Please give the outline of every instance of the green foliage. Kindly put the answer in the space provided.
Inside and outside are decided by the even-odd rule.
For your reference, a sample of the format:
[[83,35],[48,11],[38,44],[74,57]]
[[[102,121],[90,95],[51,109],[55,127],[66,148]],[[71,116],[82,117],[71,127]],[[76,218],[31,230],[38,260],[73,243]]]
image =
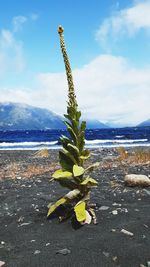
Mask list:
[[96,180],[92,178],[88,177],[82,182],[81,181],[81,185],[94,186],[96,186],[98,184]]
[[86,203],[83,201],[81,201],[75,205],[74,209],[77,221],[80,222],[82,222],[86,220]]
[[72,177],[72,173],[68,171],[64,171],[60,169],[60,170],[55,171],[53,175],[51,176],[55,179],[65,178],[69,177],[67,178]]
[[68,97],[67,114],[64,114],[65,121],[64,122],[66,125],[69,137],[62,135],[60,139],[63,148],[59,152],[59,162],[62,169],[55,171],[52,176],[52,180],[59,182],[59,184],[72,190],[62,198],[61,198],[55,203],[49,206],[48,214],[47,216],[51,215],[59,206],[68,203],[72,202],[72,207],[76,216],[77,221],[81,223],[82,222],[86,221],[86,215],[87,201],[89,200],[90,192],[90,186],[97,186],[97,181],[92,178],[88,176],[86,178],[85,174],[99,165],[97,163],[85,169],[84,168],[84,163],[90,156],[90,151],[85,148],[85,137],[86,121],[80,121],[81,115],[81,111],[78,110],[78,107],[75,94],[70,64],[69,61],[64,43],[63,34],[63,28],[59,27],[58,31],[60,35],[60,42],[65,64],[66,71],[68,83]]
[[73,168],[73,173],[74,177],[79,177],[84,174],[84,168],[80,166],[76,165],[74,165]]

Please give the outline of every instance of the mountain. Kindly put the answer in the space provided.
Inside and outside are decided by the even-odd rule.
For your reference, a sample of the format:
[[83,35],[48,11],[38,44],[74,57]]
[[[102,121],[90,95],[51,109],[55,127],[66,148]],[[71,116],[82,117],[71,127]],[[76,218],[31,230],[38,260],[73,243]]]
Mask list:
[[139,124],[137,127],[143,127],[150,126],[150,119],[147,120]]
[[87,120],[87,129],[97,129],[104,128],[108,128],[110,127],[105,124],[97,120],[88,120],[87,118],[86,122]]
[[[0,130],[36,130],[57,129],[65,129],[66,127],[64,123],[63,122],[64,118],[46,109],[30,106],[25,104],[17,103],[0,103]],[[107,128],[109,127],[102,123],[97,120],[86,120],[87,122],[87,128],[93,129],[96,128]]]
[[54,113],[45,109],[30,106],[25,104],[15,103],[0,103],[0,130],[31,130],[52,129],[58,129],[65,128],[63,121],[62,123],[62,118]]

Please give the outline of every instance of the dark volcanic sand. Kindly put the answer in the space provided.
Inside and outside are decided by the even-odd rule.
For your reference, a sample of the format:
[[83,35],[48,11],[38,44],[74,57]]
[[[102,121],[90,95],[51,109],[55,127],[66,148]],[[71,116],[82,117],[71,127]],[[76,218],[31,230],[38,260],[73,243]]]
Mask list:
[[[22,176],[23,170],[27,169],[28,165],[38,165],[52,166],[58,162],[58,151],[50,151],[50,156],[46,159],[33,157],[33,151],[4,152],[0,152],[0,166],[1,170],[0,183],[0,261],[4,261],[6,267],[69,267],[75,266],[80,267],[88,266],[95,267],[111,267],[115,266],[126,267],[140,267],[140,264],[147,266],[147,262],[150,261],[150,210],[149,206],[150,196],[150,189],[130,188],[125,186],[123,180],[125,173],[136,173],[149,175],[149,165],[134,166],[125,164],[116,164],[115,161],[116,154],[114,150],[94,150],[90,161],[100,161],[102,157],[112,161],[112,165],[105,167],[100,166],[91,176],[99,181],[99,186],[92,191],[91,202],[96,202],[98,207],[96,212],[98,221],[98,225],[87,225],[76,230],[72,227],[71,220],[65,222],[60,224],[57,219],[47,220],[46,216],[47,210],[47,204],[54,201],[66,192],[65,188],[61,188],[56,182],[49,183],[51,171],[44,174],[38,174],[26,179]],[[20,174],[17,170],[13,179],[9,179],[7,171],[12,162],[20,166]],[[57,251],[66,248],[71,252],[66,255],[57,254]],[[120,232],[122,228],[133,233],[133,237],[128,236]],[[101,205],[109,207],[107,210],[100,210]],[[118,211],[117,215],[112,214],[113,209]],[[109,183],[114,180],[114,187]],[[4,172],[6,174],[4,179]]]

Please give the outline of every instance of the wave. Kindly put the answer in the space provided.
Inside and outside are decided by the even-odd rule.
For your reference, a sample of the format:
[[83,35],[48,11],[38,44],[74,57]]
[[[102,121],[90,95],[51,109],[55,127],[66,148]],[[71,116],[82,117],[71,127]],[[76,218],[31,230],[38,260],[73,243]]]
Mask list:
[[[105,140],[100,139],[90,140],[85,140],[85,147],[90,148],[102,148],[121,147],[131,147],[146,146],[150,146],[150,143],[146,141],[148,141],[148,139],[144,138],[146,139],[139,139],[125,140],[120,140],[112,139],[114,140],[109,139]],[[61,148],[61,144],[57,141],[52,141],[46,142],[42,141],[44,142],[13,142],[15,143],[9,142],[4,142],[0,143],[0,150],[38,150],[46,148],[49,149],[59,149]]]
[[138,139],[126,140],[128,139],[120,140],[115,140],[117,139],[110,140],[112,139],[108,140],[103,140],[97,139],[95,140],[85,140],[85,144],[88,145],[93,145],[97,144],[98,146],[98,144],[113,143],[121,143],[119,144],[128,143],[133,143],[142,142],[146,142],[149,140],[147,139]]
[[33,147],[48,146],[53,146],[59,143],[57,142],[59,141],[52,141],[50,142],[13,142],[15,143],[8,142],[4,142],[0,143],[0,148],[2,147],[6,148],[5,147],[7,148],[8,147],[12,148],[10,147],[17,147],[15,148],[20,147]]

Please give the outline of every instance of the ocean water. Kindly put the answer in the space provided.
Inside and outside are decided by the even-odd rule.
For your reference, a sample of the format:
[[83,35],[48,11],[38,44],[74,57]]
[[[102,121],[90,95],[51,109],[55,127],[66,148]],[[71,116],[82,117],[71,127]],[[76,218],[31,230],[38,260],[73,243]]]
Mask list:
[[[87,148],[98,148],[121,147],[131,147],[150,146],[150,127],[129,127],[125,128],[119,128],[97,129],[91,129],[86,130],[85,139],[86,139],[85,144]],[[42,131],[36,130],[32,131],[0,131],[0,150],[37,150],[45,148],[52,149],[58,149],[62,147],[59,141],[60,136],[63,135],[69,136],[65,130],[44,130]]]

